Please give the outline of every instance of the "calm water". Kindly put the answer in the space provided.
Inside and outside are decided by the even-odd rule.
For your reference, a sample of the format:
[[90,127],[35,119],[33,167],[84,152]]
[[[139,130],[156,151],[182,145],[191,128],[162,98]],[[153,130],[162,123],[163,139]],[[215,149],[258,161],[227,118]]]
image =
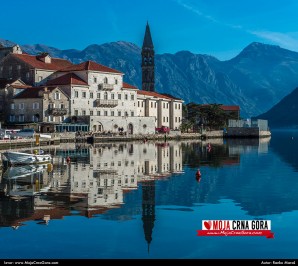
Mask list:
[[[55,157],[53,169],[25,167],[8,169],[2,176],[1,182],[0,215],[0,258],[37,258],[48,259],[69,258],[94,259],[109,258],[181,258],[185,259],[238,258],[297,258],[298,234],[297,222],[298,218],[298,131],[274,131],[271,139],[253,140],[213,140],[210,152],[206,147],[206,143],[199,142],[141,143],[111,144],[92,146],[74,146],[57,148],[51,151]],[[275,239],[269,239],[262,237],[198,237],[196,231],[201,229],[201,221],[208,220],[243,220],[264,219],[271,220]],[[200,180],[195,179],[195,171],[200,168],[202,175]],[[65,159],[69,155],[72,163],[67,164]]]

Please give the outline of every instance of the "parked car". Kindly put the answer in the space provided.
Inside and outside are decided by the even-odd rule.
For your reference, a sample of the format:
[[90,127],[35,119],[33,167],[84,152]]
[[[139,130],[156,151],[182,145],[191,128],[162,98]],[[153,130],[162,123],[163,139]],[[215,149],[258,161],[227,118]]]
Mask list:
[[31,128],[27,128],[23,129],[18,132],[17,132],[16,136],[20,138],[33,138],[35,135],[35,130]]
[[169,133],[170,132],[170,128],[166,126],[160,126],[162,127],[158,128],[155,129],[157,133]]

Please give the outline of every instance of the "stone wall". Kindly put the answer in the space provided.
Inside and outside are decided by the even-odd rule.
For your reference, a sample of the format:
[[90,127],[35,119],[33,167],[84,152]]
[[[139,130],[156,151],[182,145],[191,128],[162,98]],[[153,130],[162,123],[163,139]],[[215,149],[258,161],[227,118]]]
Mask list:
[[254,137],[259,137],[259,128],[255,127],[251,128],[252,127],[230,127],[232,128],[228,128],[227,131],[224,136],[227,137],[249,137],[247,138]]

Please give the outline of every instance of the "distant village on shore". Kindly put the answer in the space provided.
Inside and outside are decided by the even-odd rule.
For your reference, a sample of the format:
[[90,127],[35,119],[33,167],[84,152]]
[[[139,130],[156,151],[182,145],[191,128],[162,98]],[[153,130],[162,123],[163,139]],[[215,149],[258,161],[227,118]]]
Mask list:
[[[240,107],[215,104],[202,105],[194,103],[185,104],[183,100],[171,95],[157,92],[155,86],[155,65],[154,58],[155,52],[148,22],[147,21],[141,54],[142,82],[142,89],[138,88],[125,82],[125,75],[121,71],[105,66],[93,61],[87,61],[76,65],[65,59],[53,58],[49,53],[42,53],[35,55],[24,53],[18,44],[11,47],[0,47],[0,124],[2,128],[32,128],[37,132],[45,133],[64,132],[90,132],[98,134],[128,135],[145,135],[174,132],[179,135],[183,132],[200,132],[204,129],[215,130],[221,130],[226,133],[230,122],[230,127],[260,127],[260,124],[247,123],[240,120]],[[268,131],[268,126],[264,120],[260,130]]]

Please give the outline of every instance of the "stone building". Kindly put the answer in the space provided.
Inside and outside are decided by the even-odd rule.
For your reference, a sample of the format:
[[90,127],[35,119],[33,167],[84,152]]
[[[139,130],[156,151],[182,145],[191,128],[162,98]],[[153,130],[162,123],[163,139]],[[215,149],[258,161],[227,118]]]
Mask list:
[[18,79],[19,80],[14,80],[0,79],[0,123],[3,124],[7,121],[9,120],[10,109],[10,105],[12,102],[14,96],[18,94],[18,93],[31,86],[26,85],[22,80]]
[[33,55],[23,54],[22,52],[18,53],[13,51],[5,56],[0,62],[0,78],[13,79],[20,79],[26,83],[30,85],[37,86],[45,83],[50,77],[54,73],[59,70],[73,64],[67,60],[63,59],[53,58],[47,53],[43,53],[39,55]]
[[[9,107],[13,107],[7,110],[6,121],[10,123],[39,122],[55,124],[62,123],[83,123],[85,129],[97,132],[103,132],[133,134],[154,134],[157,127],[166,126],[174,130],[178,130],[182,121],[182,100],[169,95],[155,93],[154,82],[154,50],[149,26],[147,22],[142,52],[142,90],[123,81],[124,73],[92,61],[87,61],[76,65],[64,59],[52,58],[47,52],[35,56],[22,53],[18,50],[13,50],[0,61],[0,78],[11,79],[20,79],[25,84],[33,85],[36,91],[30,90],[19,95],[13,94],[14,98]],[[52,88],[60,91],[64,98],[62,102],[56,102],[53,108],[67,109],[67,111],[51,112],[47,102],[42,102],[43,95],[38,94],[46,88],[51,92]],[[23,109],[15,108],[15,104],[27,105]],[[64,129],[61,124],[56,130]]]
[[10,111],[9,122],[15,124],[15,125],[20,124],[39,123],[39,126],[48,125],[43,129],[38,129],[43,132],[48,131],[53,131],[53,125],[63,123],[69,115],[69,96],[65,91],[60,88],[56,86],[50,86],[48,87],[34,87],[25,89],[14,97],[10,106]]
[[22,54],[22,51],[19,45],[15,45],[10,47],[3,47],[0,43],[0,61],[6,56],[11,53],[18,54]]

